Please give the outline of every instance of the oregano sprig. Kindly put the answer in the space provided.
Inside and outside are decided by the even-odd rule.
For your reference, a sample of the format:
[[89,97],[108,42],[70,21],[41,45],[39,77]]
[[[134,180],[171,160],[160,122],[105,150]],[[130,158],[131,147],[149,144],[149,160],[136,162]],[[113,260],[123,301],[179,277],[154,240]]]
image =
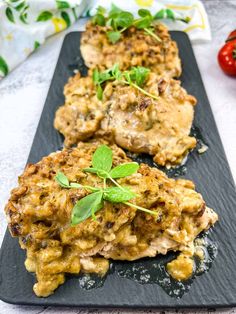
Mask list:
[[145,95],[157,100],[158,100],[158,96],[152,94],[143,89],[142,87],[147,79],[148,76],[150,72],[151,71],[147,68],[139,66],[135,67],[132,67],[131,70],[121,71],[118,64],[115,64],[113,67],[102,72],[99,72],[96,68],[93,72],[93,81],[97,88],[97,96],[99,100],[102,100],[103,96],[103,85],[106,81],[115,80],[119,81],[119,82],[124,84],[129,85],[137,89]]
[[180,17],[176,17],[174,11],[170,9],[162,9],[155,14],[153,16],[150,11],[146,9],[140,9],[138,12],[139,18],[135,19],[132,13],[122,10],[113,4],[112,3],[111,9],[107,14],[106,9],[101,6],[98,7],[96,15],[93,18],[93,23],[97,25],[104,26],[108,26],[112,29],[106,32],[109,41],[114,44],[121,38],[122,31],[123,32],[131,26],[134,26],[138,29],[143,29],[146,33],[154,38],[159,42],[163,40],[156,34],[154,28],[154,24],[156,20],[164,19],[179,20],[186,23],[189,23],[190,19],[189,17],[184,18]]
[[[113,159],[112,155],[112,151],[107,145],[101,145],[96,150],[92,157],[92,167],[83,169],[84,172],[93,173],[102,179],[103,183],[103,187],[94,187],[71,182],[69,180],[65,174],[59,171],[55,177],[56,182],[63,188],[81,188],[90,191],[91,193],[76,202],[76,203],[72,210],[71,220],[71,224],[74,225],[78,224],[90,217],[96,220],[96,212],[104,207],[104,200],[113,203],[122,203],[150,214],[156,216],[156,212],[139,206],[129,202],[129,201],[137,196],[130,188],[120,185],[115,179],[126,177],[131,175],[137,172],[139,165],[135,162],[125,163],[112,168],[112,163]],[[109,180],[116,185],[107,187],[107,180]]]

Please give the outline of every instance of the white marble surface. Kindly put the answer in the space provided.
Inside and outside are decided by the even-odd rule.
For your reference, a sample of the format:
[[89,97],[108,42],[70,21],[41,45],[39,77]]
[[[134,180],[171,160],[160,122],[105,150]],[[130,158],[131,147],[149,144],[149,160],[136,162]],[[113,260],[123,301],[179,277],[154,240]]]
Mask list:
[[[16,185],[17,177],[22,171],[25,165],[36,129],[48,90],[64,36],[67,32],[80,29],[83,22],[79,21],[68,30],[49,39],[46,44],[35,53],[23,64],[14,71],[6,78],[0,82],[0,197],[0,246],[6,227],[6,221],[4,216],[3,209],[9,195],[9,190]],[[195,44],[194,49],[198,63],[212,108],[220,134],[235,181],[236,179],[236,78],[231,78],[224,75],[218,67],[216,58],[218,50],[228,33],[235,28],[236,0],[204,0],[209,16],[213,35],[213,39],[210,43],[204,44]],[[53,308],[18,306],[9,305],[0,301],[0,313],[4,314],[33,313],[31,314],[48,313],[52,314],[57,313],[71,314],[74,313],[87,313],[92,311],[82,311],[78,309],[60,308]],[[224,310],[220,309],[216,313],[236,313],[236,309]],[[206,313],[209,311],[178,311],[178,313]],[[112,313],[133,313],[130,311],[117,311]],[[108,311],[99,311],[99,313],[108,313]],[[162,312],[156,311],[156,313],[164,313]],[[175,313],[170,311],[165,313]]]

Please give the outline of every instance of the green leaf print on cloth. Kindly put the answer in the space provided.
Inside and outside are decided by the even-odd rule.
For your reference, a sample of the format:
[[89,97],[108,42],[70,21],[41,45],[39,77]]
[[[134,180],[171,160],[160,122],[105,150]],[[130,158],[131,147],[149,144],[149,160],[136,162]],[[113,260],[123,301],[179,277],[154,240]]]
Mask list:
[[5,60],[0,56],[0,76],[2,72],[5,77],[7,75],[9,71],[8,66]]
[[48,11],[43,11],[45,12],[41,12],[37,19],[38,22],[41,22],[50,20],[53,16],[53,15],[52,13]]
[[59,9],[65,9],[70,8],[70,4],[66,1],[64,1],[56,0],[58,10]]
[[68,12],[67,14],[64,10],[61,14],[61,16],[64,20],[66,23],[68,28],[71,24],[70,18],[68,14]]
[[10,22],[15,23],[14,16],[11,8],[9,7],[7,7],[5,12],[7,17]]

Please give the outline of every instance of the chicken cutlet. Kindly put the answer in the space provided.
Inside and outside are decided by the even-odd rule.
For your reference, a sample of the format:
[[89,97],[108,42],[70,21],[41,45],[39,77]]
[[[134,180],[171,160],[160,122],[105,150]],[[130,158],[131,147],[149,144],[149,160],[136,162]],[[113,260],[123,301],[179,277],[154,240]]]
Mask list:
[[82,34],[80,47],[83,58],[87,67],[92,69],[97,68],[101,70],[107,69],[111,67],[116,63],[119,63],[121,71],[128,69],[132,66],[142,66],[150,68],[154,72],[160,75],[170,77],[179,77],[181,73],[181,62],[178,53],[178,48],[176,42],[172,40],[167,28],[163,24],[157,23],[153,25],[154,32],[162,41],[158,41],[143,30],[134,27],[130,27],[121,34],[120,40],[113,44],[108,39],[106,34],[110,29],[109,27],[96,25],[91,21],[89,21],[86,27],[86,31]]
[[[123,203],[112,203],[105,201],[102,208],[96,214],[96,220],[89,218],[76,225],[71,225],[71,216],[72,210],[77,201],[89,194],[87,190],[79,188],[64,188],[57,183],[54,176],[60,171],[64,173],[71,182],[98,187],[102,185],[102,179],[95,174],[84,172],[83,169],[91,166],[92,155],[101,144],[98,140],[85,143],[80,142],[76,148],[68,148],[51,154],[35,164],[29,164],[19,179],[19,186],[12,190],[10,198],[5,208],[9,229],[13,237],[19,237],[20,247],[28,252],[25,264],[28,271],[36,273],[37,283],[32,287],[37,296],[45,297],[53,293],[58,286],[64,283],[66,274],[96,273],[102,276],[109,270],[109,259],[131,261],[145,257],[153,257],[159,254],[166,254],[169,250],[181,252],[178,258],[169,264],[168,269],[174,278],[182,280],[191,276],[193,269],[193,241],[199,233],[213,225],[218,219],[217,214],[211,209],[207,207],[201,195],[194,190],[194,184],[190,181],[180,179],[176,180],[170,179],[160,170],[141,164],[138,172],[124,178],[118,179],[118,183],[129,188],[138,195],[130,201],[137,206],[142,206],[155,212],[155,216],[140,211]],[[115,145],[111,145],[113,156],[113,167],[130,161],[123,150]]]
[[92,136],[109,137],[111,141],[117,144],[123,148],[135,153],[146,153],[152,155],[156,163],[163,166],[174,166],[180,164],[191,149],[192,150],[196,145],[196,138],[189,136],[194,114],[194,106],[196,103],[196,99],[185,91],[177,80],[160,77],[154,73],[150,73],[146,82],[143,88],[148,92],[156,96],[159,99],[154,99],[144,94],[132,86],[125,85],[118,81],[106,83],[103,95],[103,100],[99,101],[96,96],[96,90],[91,77],[80,77],[79,73],[70,79],[64,90],[65,98],[65,105],[57,109],[54,125],[56,129],[64,135],[65,139],[65,146],[71,146],[81,140],[85,140]]

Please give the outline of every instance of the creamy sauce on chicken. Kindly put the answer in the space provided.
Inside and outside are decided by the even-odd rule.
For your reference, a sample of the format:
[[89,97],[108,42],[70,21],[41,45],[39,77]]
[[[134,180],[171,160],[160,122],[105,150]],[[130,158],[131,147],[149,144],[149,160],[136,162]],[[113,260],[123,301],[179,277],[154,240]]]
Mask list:
[[[102,179],[91,173],[85,173],[81,170],[90,166],[92,155],[101,142],[84,143],[80,142],[77,148],[65,149],[61,152],[53,153],[34,165],[28,165],[24,172],[19,178],[19,186],[12,190],[10,199],[5,209],[8,218],[9,228],[12,235],[19,238],[21,247],[27,251],[27,258],[25,264],[28,271],[36,273],[37,282],[34,286],[35,295],[45,297],[53,293],[58,286],[64,283],[66,274],[93,273],[104,276],[109,269],[109,260],[133,261],[145,257],[154,257],[159,254],[165,255],[170,251],[177,251],[181,254],[189,254],[197,235],[214,224],[218,218],[217,214],[206,206],[202,196],[194,190],[194,184],[190,181],[180,179],[176,180],[170,179],[161,171],[142,164],[137,174],[117,180],[120,184],[128,187],[139,195],[131,201],[136,205],[150,209],[158,214],[158,218],[142,212],[121,203],[113,203],[105,202],[103,207],[96,215],[98,220],[94,221],[90,218],[75,226],[70,225],[72,209],[76,201],[86,196],[89,192],[82,189],[68,189],[60,187],[55,180],[55,174],[60,170],[72,181],[85,185],[98,186],[103,184]],[[124,163],[130,160],[122,150],[113,144],[113,166]],[[173,273],[179,269],[179,262],[173,263],[168,271]]]
[[80,77],[79,73],[69,80],[69,82],[65,87],[65,105],[59,108],[56,114],[54,125],[65,137],[65,145],[70,146],[81,140],[85,140],[91,137],[98,137],[107,138],[111,143],[115,143],[131,152],[140,153],[146,153],[152,155],[155,162],[162,166],[173,166],[181,164],[188,152],[196,146],[196,139],[189,135],[194,115],[194,107],[196,103],[196,99],[190,95],[180,86],[180,82],[172,79],[164,79],[153,73],[150,74],[143,88],[148,92],[158,97],[156,100],[143,94],[132,86],[123,85],[117,81],[109,83],[105,86],[103,101],[99,101],[96,97],[96,90],[90,77]]

